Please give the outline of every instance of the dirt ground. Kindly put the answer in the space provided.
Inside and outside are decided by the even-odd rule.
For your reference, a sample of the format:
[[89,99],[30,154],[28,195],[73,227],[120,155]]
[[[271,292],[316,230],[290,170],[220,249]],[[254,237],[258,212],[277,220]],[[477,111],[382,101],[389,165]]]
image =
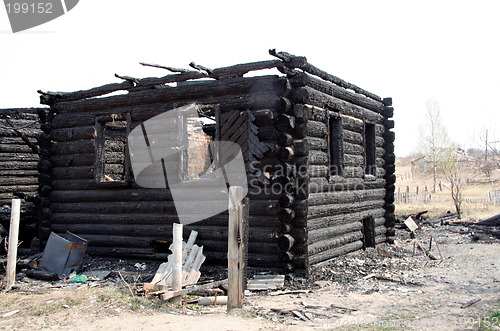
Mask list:
[[[445,330],[484,329],[485,323],[493,323],[493,329],[500,329],[498,318],[500,307],[500,246],[499,239],[491,238],[486,242],[473,240],[474,234],[462,225],[424,226],[417,234],[416,239],[424,249],[429,247],[429,239],[433,237],[431,253],[438,260],[429,260],[418,247],[413,252],[413,241],[405,230],[398,230],[398,238],[395,245],[383,245],[338,258],[328,264],[316,267],[312,270],[309,278],[287,277],[285,284],[287,290],[311,290],[307,293],[272,295],[276,291],[254,292],[247,296],[244,309],[227,313],[225,306],[201,306],[191,304],[178,308],[150,297],[132,296],[122,281],[112,280],[76,285],[32,280],[20,275],[14,290],[0,293],[0,328],[12,330],[47,329],[86,330],[90,329],[153,330],[170,330],[182,328],[188,330],[310,330],[314,329],[365,330]],[[133,273],[122,270],[129,283]],[[132,261],[118,261],[133,268]]]

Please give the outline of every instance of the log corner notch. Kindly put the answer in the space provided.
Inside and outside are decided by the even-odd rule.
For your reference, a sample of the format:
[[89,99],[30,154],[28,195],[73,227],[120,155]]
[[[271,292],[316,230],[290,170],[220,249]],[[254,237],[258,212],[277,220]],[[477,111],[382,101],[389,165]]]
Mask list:
[[[304,116],[306,105],[293,103],[288,97],[291,93],[291,84],[287,84],[288,88],[281,99],[281,105],[275,124],[276,130],[280,133],[277,138],[278,150],[277,155],[279,162],[281,177],[276,179],[280,183],[281,191],[281,196],[279,200],[280,210],[278,214],[280,223],[280,235],[278,239],[278,246],[280,250],[280,258],[283,263],[286,272],[308,271],[307,242],[307,220],[308,198],[308,163],[309,145],[305,138],[307,131],[307,116]],[[302,61],[300,57],[298,61]]]
[[386,235],[388,243],[394,243],[395,229],[394,231],[395,221],[394,213],[395,209],[394,200],[395,184],[396,180],[395,169],[395,162],[394,145],[395,135],[393,131],[390,130],[394,128],[394,122],[392,119],[394,112],[392,105],[392,98],[383,98],[384,109],[382,113],[384,120],[384,125],[385,131],[383,136],[384,138],[384,143],[383,147],[385,151],[384,158],[386,172],[384,176],[385,182],[385,196],[384,200],[385,218],[385,225],[387,229]]
[[39,173],[38,200],[38,207],[37,220],[38,224],[37,231],[37,236],[41,244],[42,243],[46,243],[50,235],[50,218],[52,213],[50,207],[51,203],[49,198],[50,194],[53,190],[52,185],[52,170],[53,166],[50,160],[52,143],[51,132],[52,131],[50,123],[55,114],[51,109],[43,109],[38,112],[40,126],[42,131],[38,138],[39,150],[39,155],[40,155],[37,167]]

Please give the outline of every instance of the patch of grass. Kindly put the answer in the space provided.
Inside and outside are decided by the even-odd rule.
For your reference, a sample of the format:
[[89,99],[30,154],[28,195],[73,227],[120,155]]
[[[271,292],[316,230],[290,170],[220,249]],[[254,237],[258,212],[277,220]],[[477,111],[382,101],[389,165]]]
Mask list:
[[[50,302],[52,303],[47,303],[39,305],[33,310],[31,310],[31,314],[35,316],[46,316],[51,315],[55,313],[60,310],[64,309],[61,304],[60,304],[56,302]],[[29,309],[28,312],[30,312]]]
[[64,297],[64,304],[70,307],[71,307],[75,306],[81,303],[81,300],[77,299],[74,299],[66,297],[65,299]]

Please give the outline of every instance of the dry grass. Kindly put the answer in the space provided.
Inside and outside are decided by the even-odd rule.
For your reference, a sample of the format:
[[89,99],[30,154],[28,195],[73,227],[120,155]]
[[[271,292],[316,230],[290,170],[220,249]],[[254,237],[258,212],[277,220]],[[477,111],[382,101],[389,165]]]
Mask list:
[[[426,186],[430,195],[432,196],[431,201],[412,201],[409,203],[396,203],[396,213],[401,214],[406,214],[419,212],[425,210],[429,211],[428,216],[439,216],[449,211],[455,213],[455,208],[451,198],[451,192],[448,182],[443,174],[439,174],[437,183],[441,182],[442,192],[438,187],[438,192],[432,193],[433,181],[432,174],[412,172],[410,158],[396,159],[396,195],[398,191],[406,192],[408,187],[411,193],[415,193],[418,186],[420,193],[424,192]],[[491,183],[470,184],[464,186],[462,194],[464,201],[462,208],[463,218],[470,221],[476,221],[500,214],[500,206],[495,206],[487,204],[487,192],[493,190],[500,190],[500,170],[493,174]],[[471,182],[477,182],[485,180],[481,174],[473,173],[469,173],[464,177]]]

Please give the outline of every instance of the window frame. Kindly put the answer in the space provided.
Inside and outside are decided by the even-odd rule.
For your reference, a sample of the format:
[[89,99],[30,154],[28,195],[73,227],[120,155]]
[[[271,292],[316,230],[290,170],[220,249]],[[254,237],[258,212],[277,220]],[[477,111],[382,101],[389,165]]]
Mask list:
[[[124,113],[122,114],[112,114],[96,116],[95,122],[96,136],[96,143],[95,150],[96,148],[95,158],[96,156],[94,167],[94,178],[97,185],[106,187],[113,186],[126,186],[131,182],[133,177],[131,173],[131,164],[128,146],[128,139],[131,129],[131,118],[130,113]],[[115,121],[126,121],[125,133],[126,141],[125,139],[124,154],[124,165],[123,179],[110,181],[105,179],[106,174],[105,171],[105,149],[106,137],[105,128],[106,124],[114,122]]]
[[[344,150],[343,123],[341,114],[332,113],[328,110],[327,122],[328,120],[328,137],[327,141],[328,155],[328,175],[329,179],[335,178],[339,178],[344,177],[345,172],[344,165]],[[334,166],[337,170],[334,174],[333,170]]]
[[374,122],[364,121],[364,129],[363,133],[364,147],[364,173],[365,179],[369,179],[376,178],[377,174],[376,151],[376,126]]

